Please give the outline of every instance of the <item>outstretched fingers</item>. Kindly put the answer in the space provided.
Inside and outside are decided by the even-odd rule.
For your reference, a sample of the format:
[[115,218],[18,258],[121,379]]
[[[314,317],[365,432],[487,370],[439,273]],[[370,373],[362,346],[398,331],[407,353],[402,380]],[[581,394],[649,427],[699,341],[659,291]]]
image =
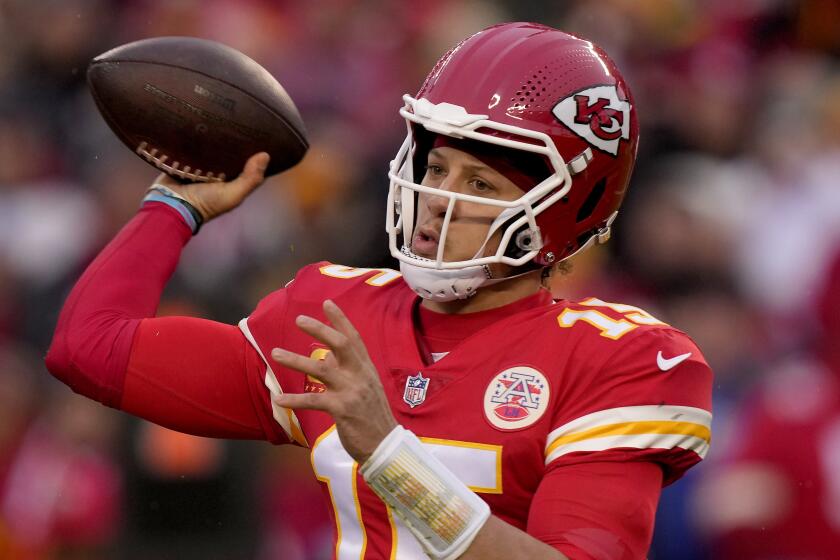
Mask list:
[[311,317],[304,315],[299,315],[296,320],[297,326],[303,331],[329,347],[335,355],[338,361],[343,364],[354,363],[356,356],[351,341],[344,333],[340,332],[331,326]]
[[355,328],[340,308],[333,301],[328,299],[323,302],[323,308],[327,317],[336,329],[349,338],[353,338],[358,337],[358,333]]
[[333,327],[344,336],[355,351],[358,351],[358,357],[363,357],[367,356],[367,351],[360,335],[355,327],[339,307],[331,300],[325,300],[323,304],[323,308],[326,315]]
[[320,393],[308,393],[294,394],[284,393],[271,398],[279,406],[292,409],[310,409],[330,412],[329,402],[326,394]]
[[284,366],[316,378],[322,382],[328,387],[334,383],[335,379],[334,372],[335,370],[327,365],[324,360],[316,360],[279,348],[273,348],[271,354],[272,359]]

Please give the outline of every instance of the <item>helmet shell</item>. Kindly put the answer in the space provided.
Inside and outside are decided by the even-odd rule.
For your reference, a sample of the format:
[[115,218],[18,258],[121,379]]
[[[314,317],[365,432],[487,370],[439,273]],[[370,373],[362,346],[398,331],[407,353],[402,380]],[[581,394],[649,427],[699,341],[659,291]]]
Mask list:
[[[637,154],[639,131],[635,108],[629,88],[614,63],[603,50],[589,41],[544,25],[533,23],[506,23],[490,27],[466,39],[447,52],[436,64],[425,80],[416,97],[437,104],[445,102],[463,107],[469,114],[485,114],[492,121],[544,133],[550,137],[564,161],[568,163],[590,147],[593,157],[586,169],[574,176],[572,186],[567,195],[536,216],[544,245],[535,259],[538,264],[547,265],[570,256],[595,235],[608,230],[609,222],[623,201]],[[416,158],[428,148],[415,127]],[[494,130],[488,132],[495,135],[507,134]]]

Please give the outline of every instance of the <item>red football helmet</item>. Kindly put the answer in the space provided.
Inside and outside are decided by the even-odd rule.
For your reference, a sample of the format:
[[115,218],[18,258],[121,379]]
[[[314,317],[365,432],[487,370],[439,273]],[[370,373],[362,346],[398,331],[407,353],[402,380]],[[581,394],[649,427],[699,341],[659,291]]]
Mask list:
[[[518,267],[532,261],[541,267],[557,263],[595,242],[605,242],[626,190],[637,153],[638,123],[629,88],[610,58],[593,43],[543,25],[531,23],[509,23],[492,26],[464,40],[439,59],[415,97],[404,96],[405,106],[399,113],[407,120],[408,136],[391,165],[387,223],[391,252],[399,260],[406,280],[422,296],[442,300],[469,297],[480,286],[500,279],[491,279],[488,264],[503,263]],[[547,176],[516,201],[505,202],[433,189],[419,184],[426,156],[437,134],[536,154],[545,163]],[[466,261],[444,262],[443,248],[452,210],[458,200],[481,202],[502,208],[488,233],[488,240],[497,230],[501,235],[500,248],[492,255],[479,254]],[[417,192],[450,198],[436,259],[426,259],[410,252]]]

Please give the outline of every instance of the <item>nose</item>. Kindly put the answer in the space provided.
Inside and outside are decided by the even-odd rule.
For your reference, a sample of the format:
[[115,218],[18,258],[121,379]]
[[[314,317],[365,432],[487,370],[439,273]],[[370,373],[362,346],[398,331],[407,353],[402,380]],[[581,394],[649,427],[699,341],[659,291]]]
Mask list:
[[[443,217],[447,210],[449,204],[450,198],[445,196],[438,196],[431,194],[424,195],[426,206],[432,215]],[[442,192],[451,192],[456,190],[455,178],[448,176],[434,189]]]
[[425,203],[431,215],[443,217],[445,215],[449,202],[449,198],[442,196],[432,195],[430,194],[425,196],[426,200]]

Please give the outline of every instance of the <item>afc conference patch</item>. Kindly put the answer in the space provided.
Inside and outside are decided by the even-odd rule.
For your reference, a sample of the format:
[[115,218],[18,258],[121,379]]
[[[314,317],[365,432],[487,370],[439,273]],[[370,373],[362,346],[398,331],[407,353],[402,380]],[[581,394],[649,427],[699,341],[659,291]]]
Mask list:
[[418,372],[417,376],[408,376],[406,382],[404,392],[403,400],[413,408],[423,403],[425,399],[430,379],[422,377],[422,372]]
[[502,430],[516,430],[530,426],[539,420],[548,408],[550,396],[550,387],[547,379],[539,370],[526,366],[517,366],[505,370],[496,375],[489,383],[485,392],[484,401],[484,410],[486,419],[496,428]]

